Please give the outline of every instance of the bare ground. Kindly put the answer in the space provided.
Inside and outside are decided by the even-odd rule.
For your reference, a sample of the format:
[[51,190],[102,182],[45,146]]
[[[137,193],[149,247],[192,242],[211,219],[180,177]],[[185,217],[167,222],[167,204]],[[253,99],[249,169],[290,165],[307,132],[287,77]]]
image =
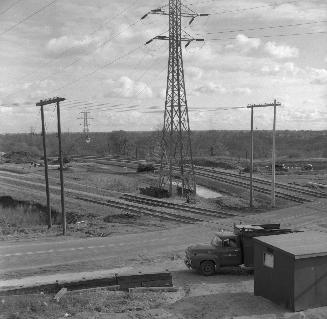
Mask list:
[[45,318],[54,319],[64,318],[87,319],[128,319],[154,318],[169,319],[197,319],[201,318],[210,319],[311,319],[325,319],[327,315],[327,307],[311,309],[296,313],[290,312],[266,299],[253,295],[253,276],[226,271],[211,277],[203,277],[191,271],[180,270],[173,273],[174,285],[179,288],[177,292],[151,292],[135,293],[106,291],[102,289],[68,293],[57,303],[51,295],[39,295],[2,297],[0,305],[0,319],[38,319]]

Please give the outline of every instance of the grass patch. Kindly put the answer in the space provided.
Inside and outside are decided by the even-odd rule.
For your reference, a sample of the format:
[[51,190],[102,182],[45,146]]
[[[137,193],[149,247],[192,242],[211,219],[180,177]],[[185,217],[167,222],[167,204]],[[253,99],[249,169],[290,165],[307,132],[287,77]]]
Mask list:
[[37,295],[10,296],[6,297],[0,297],[0,313],[7,319],[38,319],[45,318],[49,319],[71,317],[90,319],[96,318],[97,314],[120,313],[135,311],[144,311],[159,307],[170,303],[176,293],[165,293],[153,292],[131,295],[126,292],[114,292],[101,289],[79,292],[68,292],[58,303],[54,300],[52,295],[47,295],[43,294]]
[[[46,208],[40,204],[31,202],[16,200],[9,196],[2,196],[0,199],[0,235],[9,235],[14,230],[19,233],[25,233],[27,232],[26,228],[38,226],[42,226],[47,225],[47,217]],[[58,214],[56,211],[52,210],[52,220],[53,224],[59,224]]]
[[105,217],[104,217],[103,221],[107,223],[116,223],[125,224],[129,224],[132,222],[137,220],[138,218],[134,215],[127,213],[123,214],[115,215],[109,215]]

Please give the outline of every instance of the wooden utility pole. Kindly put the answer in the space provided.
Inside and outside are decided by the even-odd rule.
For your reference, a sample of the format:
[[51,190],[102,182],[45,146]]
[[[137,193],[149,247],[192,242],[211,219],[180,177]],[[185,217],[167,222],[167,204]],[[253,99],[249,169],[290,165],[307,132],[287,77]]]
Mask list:
[[275,98],[274,103],[274,110],[273,129],[273,133],[272,158],[272,186],[271,203],[272,207],[275,207],[276,202],[275,199],[275,171],[276,153],[276,145],[275,141],[276,133],[275,135],[276,129],[276,116],[277,102]]
[[44,106],[47,105],[56,103],[57,105],[58,128],[59,150],[59,158],[60,170],[61,192],[61,199],[62,217],[63,235],[67,234],[66,233],[66,218],[64,206],[64,191],[63,168],[63,160],[62,156],[61,137],[60,109],[59,103],[66,99],[58,97],[46,100],[42,100],[35,105],[41,107],[42,132],[43,138],[44,159],[45,171],[46,188],[47,202],[47,208],[49,221],[48,222],[48,227],[51,227],[51,217],[50,196],[48,174],[47,154],[46,149],[46,135],[44,121]]
[[275,206],[275,135],[276,113],[276,108],[277,106],[281,106],[281,103],[278,103],[275,99],[273,104],[272,103],[248,105],[247,108],[251,108],[251,153],[250,174],[250,207],[253,207],[253,147],[254,149],[253,142],[253,109],[255,108],[274,107],[274,118],[273,131],[272,164],[272,197],[271,202],[272,200],[272,206]]
[[67,234],[66,233],[67,226],[66,225],[66,216],[64,204],[64,186],[63,167],[62,147],[61,132],[61,126],[60,109],[60,105],[58,100],[57,102],[57,113],[58,129],[58,133],[59,151],[59,155],[60,173],[61,193],[61,201],[62,215],[62,219],[63,235]]
[[48,228],[49,230],[52,226],[51,208],[50,201],[49,181],[48,176],[48,163],[47,159],[46,142],[46,135],[44,119],[44,108],[42,103],[40,107],[41,108],[41,112],[42,130],[43,150],[44,154],[44,163],[45,173],[46,193],[47,204],[48,222]]
[[251,109],[251,146],[250,165],[250,205],[251,209],[253,206],[253,169],[254,151],[254,134],[253,130],[254,120],[254,111],[252,106]]

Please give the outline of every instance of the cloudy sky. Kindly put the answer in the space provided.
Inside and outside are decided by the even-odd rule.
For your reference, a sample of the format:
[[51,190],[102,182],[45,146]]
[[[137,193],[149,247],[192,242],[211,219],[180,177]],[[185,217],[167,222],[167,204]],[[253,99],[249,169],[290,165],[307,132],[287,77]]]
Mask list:
[[[167,70],[168,41],[154,41],[145,47],[144,43],[155,36],[168,31],[168,16],[150,15],[144,20],[139,19],[150,10],[164,5],[169,1],[150,0],[70,0],[0,0],[0,133],[27,132],[33,127],[36,131],[40,131],[40,111],[35,105],[38,100],[59,96],[68,99],[62,105],[63,131],[81,131],[80,112],[87,108],[91,118],[91,131],[132,130],[152,130],[162,127]],[[210,129],[249,129],[250,115],[248,109],[228,109],[253,104],[272,102],[275,98],[284,105],[278,110],[278,129],[317,130],[327,128],[327,2],[323,0],[272,1],[260,0],[187,0],[182,3],[198,13],[210,13],[210,17],[198,17],[190,26],[187,19],[183,20],[183,29],[192,36],[205,39],[204,43],[194,42],[184,50],[185,80],[189,107],[191,128],[195,130]],[[256,109],[255,114],[255,128],[260,129],[270,129],[272,124],[272,109]],[[46,114],[47,130],[55,131],[55,108],[48,105]]]

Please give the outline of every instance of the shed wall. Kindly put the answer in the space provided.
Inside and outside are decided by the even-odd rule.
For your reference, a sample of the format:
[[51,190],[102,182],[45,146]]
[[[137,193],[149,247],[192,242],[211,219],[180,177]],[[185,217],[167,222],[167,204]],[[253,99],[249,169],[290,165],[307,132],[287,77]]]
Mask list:
[[[254,279],[254,294],[268,299],[293,311],[294,305],[293,299],[294,287],[294,276],[293,278],[294,261],[291,256],[283,253],[281,251],[272,249],[267,247],[263,243],[256,242],[254,249],[254,264],[255,268]],[[272,253],[274,257],[274,265],[272,269],[264,265],[263,258],[264,253]]]
[[295,284],[294,295],[295,311],[303,310],[309,308],[327,306],[327,256],[319,257],[301,259],[295,260]]

